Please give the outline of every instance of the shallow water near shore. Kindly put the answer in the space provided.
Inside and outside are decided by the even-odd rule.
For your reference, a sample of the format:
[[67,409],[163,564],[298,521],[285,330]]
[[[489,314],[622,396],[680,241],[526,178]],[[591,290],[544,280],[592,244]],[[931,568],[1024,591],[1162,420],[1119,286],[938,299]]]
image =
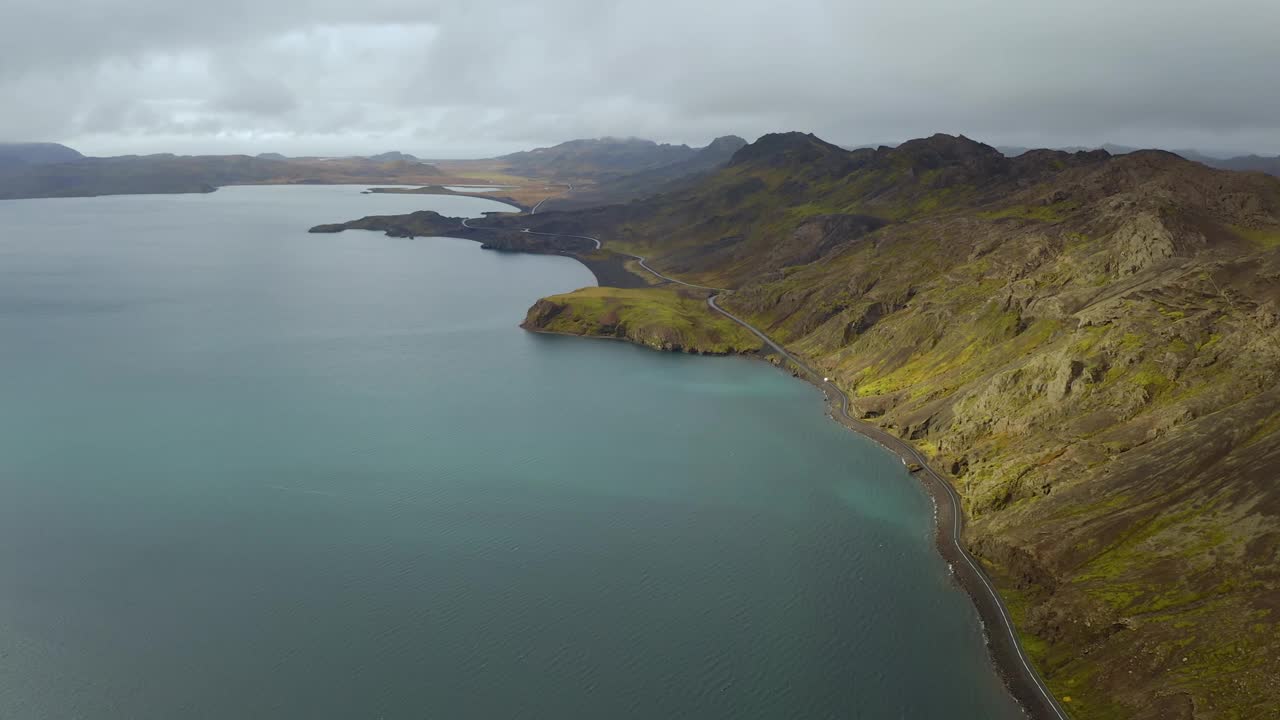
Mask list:
[[311,224],[423,209],[474,217],[501,204],[468,197],[361,194],[362,187],[231,187],[207,194],[0,202],[0,677],[0,717],[9,718],[979,718],[996,720],[1021,716],[989,666],[975,612],[931,544],[931,503],[895,457],[825,418],[820,392],[756,360],[672,356],[623,345],[525,333],[516,326],[536,298],[595,283],[587,269],[567,258],[492,253],[458,239],[396,239],[365,232],[309,236]]

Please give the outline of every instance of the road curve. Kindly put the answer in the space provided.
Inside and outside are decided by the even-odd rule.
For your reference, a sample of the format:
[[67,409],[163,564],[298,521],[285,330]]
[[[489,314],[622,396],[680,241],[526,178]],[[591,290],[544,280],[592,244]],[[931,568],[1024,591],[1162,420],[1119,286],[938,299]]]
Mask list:
[[[1022,679],[1034,689],[1034,696],[1019,691],[1026,685],[1017,685],[1014,694],[1025,705],[1034,704],[1033,717],[1055,720],[1068,720],[1068,715],[1029,660],[1017,635],[1011,615],[986,572],[963,544],[962,537],[965,520],[959,495],[949,481],[934,469],[914,445],[877,427],[855,419],[849,412],[849,399],[847,394],[753,325],[722,308],[717,301],[720,296],[732,291],[685,282],[660,273],[646,263],[645,258],[627,253],[618,253],[636,260],[642,268],[661,280],[692,288],[715,292],[707,300],[708,307],[751,332],[777,353],[807,374],[811,382],[838,400],[839,420],[848,428],[877,442],[899,456],[906,465],[908,459],[922,468],[917,474],[927,479],[936,491],[930,493],[938,507],[937,524],[938,537],[950,546],[944,554],[961,559],[964,563],[957,574],[985,620],[1000,625],[998,636],[987,635],[991,650],[1001,660],[1016,661],[1021,667]],[[536,232],[525,228],[522,232],[539,235],[585,239],[594,242],[596,249],[602,249],[602,242],[597,237],[556,233]],[[501,231],[505,229],[471,226],[465,218],[461,224],[469,229]],[[946,519],[945,505],[950,507],[950,521]],[[1007,669],[1007,663],[997,663]]]
[[[636,260],[642,268],[656,277],[664,281],[692,288],[720,293],[726,291],[723,289],[686,282],[663,274],[648,265],[644,257],[625,253],[618,252],[617,254]],[[562,237],[587,240],[593,242],[596,250],[602,249],[602,242],[598,237],[560,233],[551,233],[535,231],[528,228],[523,228],[519,232],[534,235],[553,237]],[[469,224],[469,219],[464,219],[461,224],[468,229],[477,230],[488,230],[497,232],[513,230],[502,228],[494,228],[480,227]]]
[[[557,196],[553,195],[542,199],[538,203],[534,205],[530,211],[530,214],[536,214],[543,203]],[[566,184],[566,188],[565,193],[572,192],[573,188],[572,184]]]
[[533,231],[527,228],[523,228],[520,232],[534,235],[554,237],[564,237],[589,240],[595,243],[595,249],[599,250],[603,247],[601,241],[597,238],[589,236],[576,235],[561,233],[549,233]]

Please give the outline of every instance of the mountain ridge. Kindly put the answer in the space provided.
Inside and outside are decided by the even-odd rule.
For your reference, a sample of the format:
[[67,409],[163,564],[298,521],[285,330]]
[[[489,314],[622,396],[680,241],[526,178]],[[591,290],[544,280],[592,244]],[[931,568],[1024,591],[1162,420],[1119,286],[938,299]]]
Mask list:
[[745,140],[735,135],[720,136],[703,148],[695,148],[693,154],[681,160],[600,180],[584,188],[577,188],[569,196],[550,199],[543,208],[548,211],[580,208],[628,201],[658,192],[675,189],[727,163],[739,149],[747,145]]
[[506,163],[510,171],[518,175],[537,176],[563,180],[586,179],[600,180],[653,169],[690,160],[701,150],[687,145],[672,145],[634,137],[624,138],[603,137],[571,140],[557,145],[513,153],[495,159]]

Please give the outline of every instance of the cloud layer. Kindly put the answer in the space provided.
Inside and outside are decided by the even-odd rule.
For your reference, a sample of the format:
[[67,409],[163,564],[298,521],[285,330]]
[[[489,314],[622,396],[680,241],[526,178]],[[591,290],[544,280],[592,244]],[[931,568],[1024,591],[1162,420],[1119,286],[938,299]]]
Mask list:
[[992,142],[1028,145],[1117,143],[1280,154],[1280,46],[1274,40],[1280,9],[1275,0],[1078,0],[1069,4],[1012,0],[788,0],[704,0],[484,0],[294,0],[175,3],[170,0],[8,0],[0,10],[0,140],[57,140],[94,154],[133,152],[279,152],[332,154],[397,149],[433,157],[487,155],[584,136],[635,135],[696,144],[729,132],[751,137],[774,130],[802,129],[845,144],[894,141],[939,131],[960,132]]

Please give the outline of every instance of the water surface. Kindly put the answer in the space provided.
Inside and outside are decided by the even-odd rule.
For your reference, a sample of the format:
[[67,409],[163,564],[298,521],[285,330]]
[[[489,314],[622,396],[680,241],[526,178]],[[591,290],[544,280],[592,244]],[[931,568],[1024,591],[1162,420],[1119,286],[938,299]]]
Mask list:
[[500,185],[479,185],[475,186],[446,186],[446,189],[458,192],[491,192],[509,188],[512,186]]
[[0,718],[186,719],[263,718],[1009,718],[1018,714],[988,666],[975,613],[930,545],[930,504],[895,458],[826,420],[818,392],[757,361],[665,355],[618,344],[527,334],[515,326],[537,297],[592,284],[590,273],[570,259],[492,253],[462,239],[391,239],[376,233],[306,234],[310,224],[419,209],[475,216],[499,204],[465,197],[360,194],[361,187],[226,188],[214,194],[0,202]]

